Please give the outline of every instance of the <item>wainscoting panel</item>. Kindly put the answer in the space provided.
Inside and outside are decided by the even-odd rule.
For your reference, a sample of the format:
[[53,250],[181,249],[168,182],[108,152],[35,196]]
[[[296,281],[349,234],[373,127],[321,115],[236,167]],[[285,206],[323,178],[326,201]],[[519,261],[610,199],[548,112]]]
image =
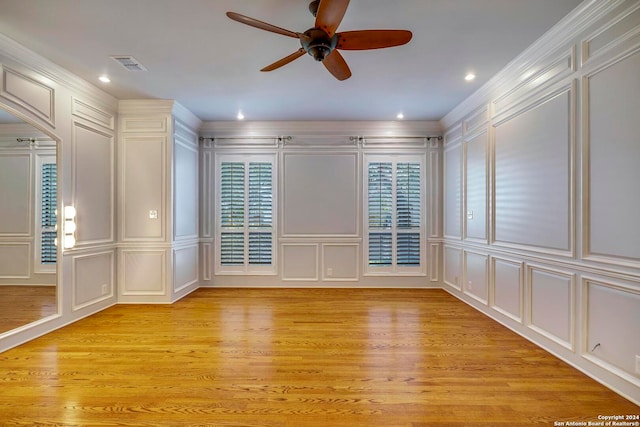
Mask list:
[[621,283],[601,280],[595,278],[583,277],[583,289],[586,314],[584,318],[584,327],[587,332],[586,340],[585,357],[625,377],[640,387],[640,374],[637,370],[638,363],[635,359],[640,358],[640,341],[636,333],[640,328],[640,283],[633,286],[627,283]]
[[73,297],[72,306],[74,311],[84,308],[99,301],[113,297],[114,287],[114,251],[109,251],[83,255],[74,255],[72,259],[73,271]]
[[282,251],[282,281],[319,281],[318,269],[319,265],[319,244],[300,244],[288,243],[281,245]]
[[324,243],[321,245],[322,251],[322,281],[358,281],[360,277],[359,267],[360,263],[360,257],[359,244],[343,243]]
[[28,243],[4,243],[0,242],[0,271],[2,274],[0,278],[5,279],[26,279],[30,278],[31,245]]
[[536,266],[528,265],[529,300],[529,327],[539,333],[568,349],[574,350],[574,322],[575,316],[574,275],[566,272]]
[[523,298],[524,294],[523,269],[524,262],[516,261],[495,257],[491,258],[492,283],[493,287],[491,294],[491,300],[490,304],[492,308],[509,317],[518,322],[522,323],[523,317]]
[[166,250],[136,249],[120,249],[122,272],[120,278],[121,295],[166,295]]
[[462,289],[463,272],[462,267],[462,249],[455,247],[444,245],[444,277],[443,279],[444,283],[458,290]]
[[183,247],[173,249],[173,281],[174,293],[178,292],[198,283],[199,274],[198,276],[198,248],[197,244],[192,246]]
[[463,291],[468,295],[476,299],[482,303],[487,305],[489,296],[488,289],[489,257],[485,254],[477,253],[465,250],[464,253],[464,282]]

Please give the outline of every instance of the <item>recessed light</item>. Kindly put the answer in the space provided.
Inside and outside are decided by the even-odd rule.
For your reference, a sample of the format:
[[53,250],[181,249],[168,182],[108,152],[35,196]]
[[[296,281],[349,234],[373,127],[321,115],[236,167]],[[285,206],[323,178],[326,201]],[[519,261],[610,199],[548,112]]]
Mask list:
[[396,117],[398,117],[396,118],[400,120],[404,119],[404,115],[401,111],[400,113],[398,113]]
[[245,117],[243,113],[241,112],[243,111],[239,111],[237,115],[237,119],[240,120],[244,120]]
[[109,77],[105,75],[101,75],[100,77],[99,75],[99,80],[104,83],[110,83],[111,81]]
[[473,73],[469,73],[465,76],[465,80],[467,81],[471,81],[475,79],[476,75]]

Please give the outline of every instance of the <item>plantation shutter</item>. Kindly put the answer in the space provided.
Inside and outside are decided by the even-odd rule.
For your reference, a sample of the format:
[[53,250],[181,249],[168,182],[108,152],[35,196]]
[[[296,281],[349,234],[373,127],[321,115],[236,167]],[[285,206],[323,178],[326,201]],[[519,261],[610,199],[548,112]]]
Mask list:
[[392,163],[388,162],[374,162],[369,164],[368,169],[368,211],[369,235],[369,264],[375,266],[387,266],[392,264],[392,233],[391,229],[392,223],[393,200]]
[[55,229],[56,225],[57,185],[57,165],[54,163],[43,163],[41,169],[41,219],[41,231],[40,264],[56,264],[57,253],[55,244],[57,233]]
[[237,156],[233,156],[227,161],[219,162],[219,188],[218,192],[219,202],[219,241],[220,267],[226,267],[219,271],[233,273],[264,273],[269,274],[273,272],[273,205],[273,161],[262,161],[263,157],[255,161],[245,160]]
[[223,230],[221,233],[221,265],[244,265],[244,214],[245,166],[243,162],[223,162],[221,165],[221,190],[220,194],[221,226]]
[[420,265],[420,226],[421,222],[420,163],[398,163],[396,169],[396,204],[397,248],[397,265]]
[[270,265],[272,261],[273,192],[272,183],[272,164],[267,162],[257,162],[255,163],[249,163],[249,188],[248,201],[249,219],[248,223],[249,227],[249,265]]
[[366,252],[368,272],[374,274],[393,274],[422,275],[424,271],[424,258],[422,253],[423,237],[423,186],[421,181],[423,162],[418,156],[410,155],[387,156],[381,155],[367,156],[366,168],[367,174],[366,239]]

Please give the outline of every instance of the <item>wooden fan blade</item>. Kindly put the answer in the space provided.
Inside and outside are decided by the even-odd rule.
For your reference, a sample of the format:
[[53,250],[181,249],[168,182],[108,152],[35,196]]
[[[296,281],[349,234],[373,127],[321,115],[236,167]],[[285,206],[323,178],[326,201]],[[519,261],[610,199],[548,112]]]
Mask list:
[[337,48],[347,50],[363,50],[384,48],[403,45],[409,42],[412,37],[412,32],[405,30],[362,30],[358,31],[351,31],[343,32],[338,34],[338,38]]
[[295,32],[281,28],[265,22],[233,12],[227,12],[226,15],[231,19],[244,24],[260,29],[283,35],[288,36],[294,38],[299,38],[299,34]]
[[350,70],[346,62],[341,54],[337,50],[333,50],[323,61],[323,63],[329,72],[337,79],[341,81],[348,79],[352,75]]
[[330,37],[334,35],[345,14],[350,0],[321,0],[317,12],[315,24],[315,28],[319,28],[326,32]]
[[307,52],[301,47],[299,50],[288,56],[279,60],[268,66],[259,71],[265,72],[272,71],[281,67],[287,64],[304,55]]

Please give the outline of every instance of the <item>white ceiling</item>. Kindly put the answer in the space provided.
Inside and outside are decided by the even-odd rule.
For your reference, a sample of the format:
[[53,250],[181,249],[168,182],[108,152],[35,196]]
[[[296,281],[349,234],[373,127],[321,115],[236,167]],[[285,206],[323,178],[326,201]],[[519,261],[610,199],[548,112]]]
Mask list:
[[[0,0],[0,32],[87,80],[119,99],[156,98],[177,100],[203,120],[233,120],[240,109],[248,120],[393,120],[401,110],[407,120],[438,120],[473,92],[579,4],[579,0],[352,0],[338,31],[365,29],[407,29],[413,32],[413,40],[404,46],[372,51],[342,51],[354,76],[343,82],[336,81],[324,67],[307,55],[280,69],[269,73],[259,72],[261,68],[297,50],[300,46],[295,39],[245,26],[226,17],[225,11],[234,11],[294,31],[302,32],[313,26],[314,19],[308,10],[309,0]],[[110,59],[110,55],[132,55],[148,68],[147,72],[129,72]],[[97,77],[104,72],[113,80],[108,86],[98,82]],[[479,76],[470,84],[463,79],[468,70]]]

